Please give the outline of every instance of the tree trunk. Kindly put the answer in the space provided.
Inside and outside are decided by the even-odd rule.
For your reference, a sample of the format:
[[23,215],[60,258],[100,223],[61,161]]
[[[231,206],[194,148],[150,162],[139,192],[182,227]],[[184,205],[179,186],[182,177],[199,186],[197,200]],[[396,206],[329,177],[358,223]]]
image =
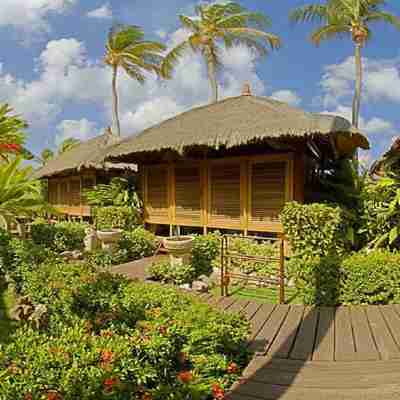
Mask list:
[[208,76],[210,84],[212,96],[210,102],[215,104],[218,100],[218,85],[216,75],[216,70],[215,65],[212,61],[208,61],[207,65],[208,69]]
[[354,94],[352,112],[352,124],[357,128],[359,127],[360,107],[361,100],[362,82],[362,66],[361,51],[362,43],[355,43],[355,55],[356,77],[355,90]]
[[120,127],[119,115],[118,106],[118,102],[117,81],[117,77],[118,67],[113,65],[112,91],[113,97],[113,126],[112,130],[113,134],[119,137],[121,136]]

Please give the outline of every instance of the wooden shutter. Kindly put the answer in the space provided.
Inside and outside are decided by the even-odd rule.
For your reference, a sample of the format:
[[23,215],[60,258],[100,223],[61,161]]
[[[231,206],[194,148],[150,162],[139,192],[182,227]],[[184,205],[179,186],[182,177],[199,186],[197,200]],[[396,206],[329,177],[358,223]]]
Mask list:
[[240,196],[240,162],[228,164],[216,163],[211,165],[209,173],[210,184],[209,185],[209,220],[207,225],[224,228],[240,228],[241,211]]
[[69,191],[70,205],[75,206],[79,206],[80,204],[80,179],[78,178],[79,179],[74,179],[70,180],[69,188],[70,190]]
[[58,184],[56,180],[49,180],[48,183],[48,199],[49,203],[53,205],[57,205],[58,203]]
[[61,180],[60,183],[60,195],[59,204],[62,205],[69,205],[69,199],[68,186],[68,182],[65,180]]
[[279,223],[279,214],[286,200],[287,162],[283,161],[275,162],[262,162],[252,163],[250,169],[250,222],[259,225],[275,223]]
[[175,216],[177,225],[199,225],[201,221],[201,192],[200,169],[198,166],[177,166],[175,169]]
[[148,222],[159,223],[169,223],[168,212],[169,205],[168,198],[168,170],[166,166],[152,166],[146,169],[147,173],[147,182],[146,205],[145,203],[147,218]]

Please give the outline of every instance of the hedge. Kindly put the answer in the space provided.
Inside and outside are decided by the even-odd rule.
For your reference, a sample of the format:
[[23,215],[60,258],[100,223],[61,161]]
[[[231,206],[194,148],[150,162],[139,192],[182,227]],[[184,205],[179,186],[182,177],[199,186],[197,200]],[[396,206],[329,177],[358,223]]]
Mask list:
[[94,210],[94,219],[95,225],[98,230],[102,230],[119,229],[129,230],[142,223],[140,215],[138,211],[131,207],[125,206],[106,206],[102,207],[96,207]]

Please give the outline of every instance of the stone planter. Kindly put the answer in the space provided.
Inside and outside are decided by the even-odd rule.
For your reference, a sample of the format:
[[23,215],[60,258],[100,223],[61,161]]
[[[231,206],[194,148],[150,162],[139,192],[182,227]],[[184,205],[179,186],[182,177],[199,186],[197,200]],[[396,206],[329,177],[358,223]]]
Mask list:
[[115,249],[115,246],[118,241],[121,237],[122,233],[122,230],[118,229],[112,229],[114,230],[104,231],[97,231],[97,238],[101,241],[102,249],[112,251]]
[[178,266],[188,264],[190,261],[190,255],[193,244],[194,237],[190,236],[174,236],[172,237],[164,238],[163,241],[164,247],[169,251],[170,255],[170,262],[172,266]]

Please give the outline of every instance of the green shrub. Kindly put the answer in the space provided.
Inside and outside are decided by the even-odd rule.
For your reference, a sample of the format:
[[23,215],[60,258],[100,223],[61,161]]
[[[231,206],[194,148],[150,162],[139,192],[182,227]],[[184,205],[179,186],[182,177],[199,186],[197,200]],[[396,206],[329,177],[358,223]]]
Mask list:
[[1,283],[1,276],[5,274],[11,260],[9,259],[11,258],[10,247],[9,245],[12,239],[11,235],[6,231],[4,229],[0,228],[0,285]]
[[131,261],[136,260],[154,255],[155,252],[159,246],[159,242],[156,236],[142,227],[138,227],[132,231],[127,231],[123,232],[122,236],[118,243],[118,251],[120,260]]
[[95,225],[98,230],[122,229],[129,230],[133,229],[136,226],[141,224],[140,213],[135,209],[131,207],[125,206],[107,206],[105,207],[96,207],[94,210],[94,215]]
[[35,302],[46,305],[49,312],[49,325],[39,331],[23,325],[13,336],[9,344],[0,346],[0,368],[2,375],[0,386],[0,397],[22,399],[31,396],[34,400],[57,394],[60,399],[71,400],[144,398],[144,395],[155,400],[172,399],[211,399],[212,386],[217,384],[222,388],[228,388],[238,377],[248,358],[245,342],[248,332],[248,325],[241,316],[220,313],[188,294],[184,294],[167,287],[129,282],[125,279],[101,272],[84,264],[66,264],[42,265],[38,270],[27,272],[24,290]]
[[340,303],[341,276],[341,270],[340,266],[341,260],[338,256],[326,256],[324,257],[317,256],[313,257],[293,257],[286,264],[286,269],[287,277],[294,282],[297,292],[297,296],[301,299],[304,304],[313,305],[333,306]]
[[286,204],[281,213],[281,218],[285,234],[289,241],[293,252],[297,255],[314,256],[341,255],[350,247],[351,229],[348,224],[348,217],[340,207],[324,204],[315,203],[313,204],[302,204],[295,202],[291,202]]
[[32,225],[31,230],[31,235],[32,239],[35,244],[42,245],[55,251],[60,252],[74,250],[83,249],[84,245],[84,239],[86,235],[85,231],[87,227],[86,224],[75,222],[61,222],[55,224],[37,223]]
[[152,265],[149,270],[151,278],[157,281],[160,281],[166,283],[172,283],[178,285],[189,283],[191,283],[199,276],[192,265],[183,265],[173,266],[167,261],[165,262],[157,263]]
[[[265,257],[272,259],[279,259],[279,249],[275,246],[280,242],[267,242],[269,241],[258,242],[252,239],[242,238],[241,237],[230,239],[230,251],[242,255]],[[272,275],[277,275],[278,271],[278,265],[277,261],[257,261],[233,259],[231,265],[232,268],[236,268],[246,274],[250,274],[254,273],[261,276]]]
[[[107,268],[113,265],[119,264],[120,258],[118,253],[114,253],[107,250],[101,249],[85,253],[85,261],[93,267]],[[122,263],[126,260],[124,260],[121,263]]]
[[341,299],[344,304],[379,304],[400,303],[400,253],[393,253],[383,250],[377,250],[370,253],[356,253],[345,259],[342,264],[342,271],[343,276],[342,281]]
[[213,266],[220,254],[221,242],[221,236],[218,232],[205,235],[199,235],[194,238],[193,246],[191,252],[191,264],[195,270],[196,276],[205,275],[210,275],[213,270]]

